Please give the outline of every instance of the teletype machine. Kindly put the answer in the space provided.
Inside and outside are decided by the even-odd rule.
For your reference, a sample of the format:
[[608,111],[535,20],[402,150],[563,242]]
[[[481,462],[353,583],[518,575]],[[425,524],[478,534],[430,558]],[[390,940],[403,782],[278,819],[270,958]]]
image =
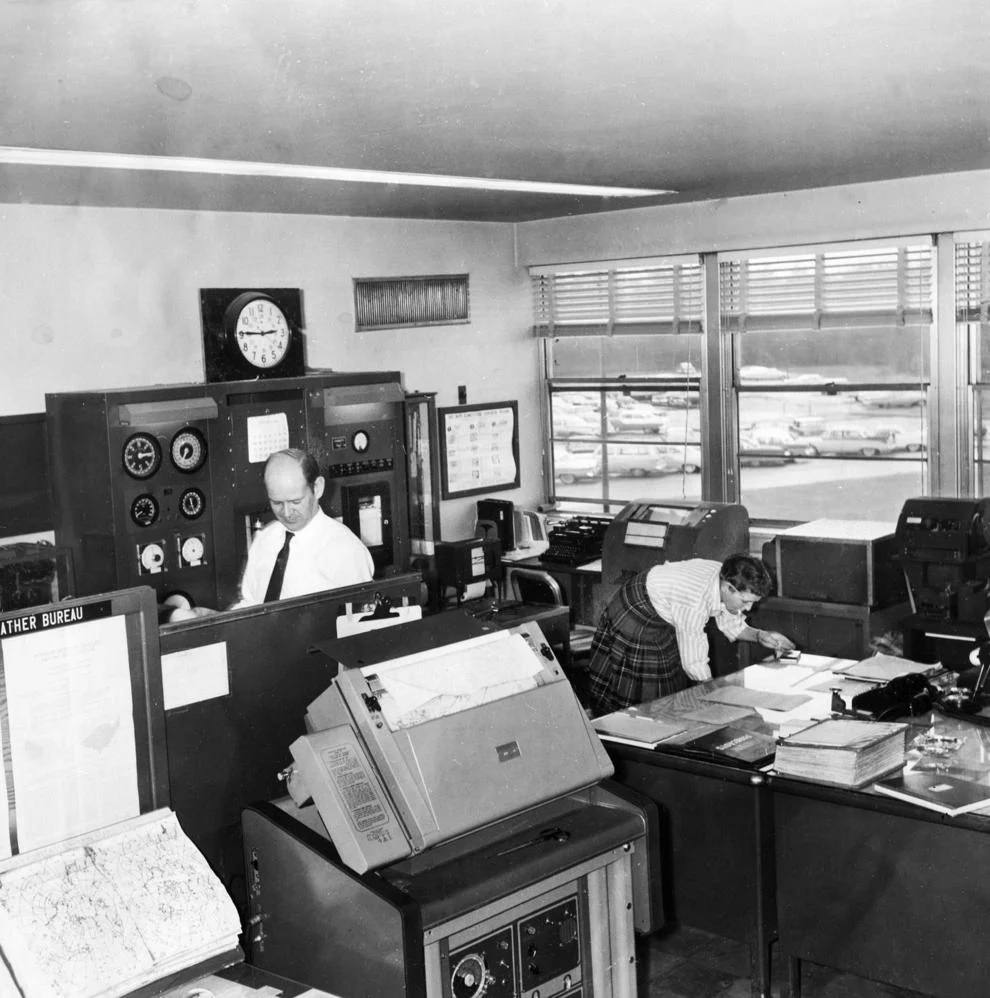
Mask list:
[[912,613],[904,623],[904,654],[919,661],[941,660],[949,668],[968,667],[969,654],[987,637],[984,620],[990,606],[988,598],[988,577],[990,573],[990,499],[917,497],[906,500],[899,516],[895,536],[898,561],[905,577]]
[[633,927],[651,929],[657,913],[646,863],[656,842],[654,814],[619,788],[599,785],[614,770],[536,623],[505,630],[488,629],[464,613],[451,613],[331,642],[321,647],[341,664],[337,678],[308,708],[305,734],[291,744],[290,797],[244,810],[242,822],[248,883],[250,961],[265,970],[291,969],[299,981],[351,998],[517,998],[633,996],[635,992]]
[[732,553],[749,551],[749,514],[742,505],[711,502],[690,506],[644,499],[630,501],[614,519],[605,534],[602,555],[603,582],[608,586],[619,586],[629,577],[663,562],[700,558],[722,561]]
[[132,585],[152,586],[160,603],[173,593],[187,596],[193,603],[222,608],[234,601],[246,551],[255,530],[271,517],[262,478],[263,462],[272,451],[291,446],[313,452],[328,483],[322,504],[328,515],[341,517],[371,550],[378,576],[406,570],[409,554],[404,445],[404,394],[398,372],[348,374],[319,373],[293,378],[46,395],[46,408],[56,541],[71,551],[79,593],[101,592]]

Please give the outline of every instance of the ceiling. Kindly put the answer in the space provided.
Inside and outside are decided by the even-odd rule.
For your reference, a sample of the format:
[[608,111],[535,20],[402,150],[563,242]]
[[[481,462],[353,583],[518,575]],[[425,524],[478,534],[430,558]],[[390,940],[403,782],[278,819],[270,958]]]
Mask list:
[[393,217],[517,221],[625,208],[990,168],[990,3],[982,0],[377,0],[5,0],[0,9],[0,146],[321,166],[677,190],[676,194],[635,199],[71,166],[0,165],[0,202],[131,206]]

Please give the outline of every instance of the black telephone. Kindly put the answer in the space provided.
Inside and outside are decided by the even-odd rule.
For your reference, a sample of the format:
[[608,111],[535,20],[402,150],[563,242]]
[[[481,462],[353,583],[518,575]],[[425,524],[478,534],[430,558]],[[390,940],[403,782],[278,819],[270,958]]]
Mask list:
[[939,691],[927,681],[926,677],[920,673],[909,673],[895,678],[883,685],[856,695],[852,698],[851,707],[854,713],[866,715],[875,720],[893,720],[900,717],[921,715],[931,710],[939,695]]

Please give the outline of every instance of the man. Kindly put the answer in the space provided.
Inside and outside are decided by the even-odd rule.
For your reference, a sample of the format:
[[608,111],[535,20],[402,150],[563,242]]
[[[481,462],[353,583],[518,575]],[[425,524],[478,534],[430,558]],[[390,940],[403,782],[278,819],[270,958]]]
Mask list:
[[751,628],[743,616],[760,598],[769,594],[773,585],[763,562],[746,554],[735,554],[721,562],[698,559],[663,563],[633,577],[616,592],[604,609],[593,640],[589,672],[589,703],[594,717],[664,696],[710,678],[706,624],[711,617],[726,638],[754,641],[778,654],[795,646],[781,633]]
[[[240,586],[240,599],[230,608],[240,608],[370,581],[373,577],[374,565],[370,552],[351,530],[326,514],[319,505],[325,489],[325,481],[313,456],[299,449],[287,449],[270,454],[264,468],[264,482],[269,505],[276,518],[257,532],[251,544]],[[203,607],[179,607],[168,617],[171,622],[210,615],[216,611]]]
[[370,552],[351,530],[323,512],[319,502],[325,490],[325,481],[313,456],[301,450],[287,449],[270,454],[265,466],[264,481],[269,505],[276,518],[256,534],[249,550],[246,566],[241,581],[239,607],[255,605],[275,599],[294,597],[369,581],[373,578],[374,565]]

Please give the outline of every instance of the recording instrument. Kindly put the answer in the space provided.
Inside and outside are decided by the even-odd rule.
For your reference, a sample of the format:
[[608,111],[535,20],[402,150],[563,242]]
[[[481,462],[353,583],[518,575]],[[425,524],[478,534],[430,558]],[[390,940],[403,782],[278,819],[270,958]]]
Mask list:
[[636,992],[632,930],[648,926],[658,909],[651,909],[644,810],[599,782],[613,772],[610,762],[536,623],[493,632],[464,614],[446,614],[319,645],[339,666],[337,678],[306,710],[306,733],[290,745],[293,763],[286,775],[289,798],[247,809],[242,815],[250,910],[252,964],[276,973],[291,967],[296,979],[331,992],[376,998],[547,995],[630,996]]
[[501,552],[511,551],[516,547],[515,530],[514,505],[510,500],[488,499],[478,499],[476,505],[478,526],[489,525],[494,530],[501,545]]
[[763,546],[763,560],[775,570],[778,595],[782,597],[861,606],[884,607],[906,599],[905,577],[895,559],[899,546],[889,524],[872,521],[818,519],[783,530]]
[[917,497],[905,501],[897,523],[895,555],[906,579],[913,610],[919,615],[955,621],[982,622],[988,607],[986,581],[990,571],[990,499],[969,499],[934,497]]
[[449,590],[453,590],[457,604],[472,594],[482,595],[485,588],[497,585],[499,571],[501,547],[500,541],[493,537],[474,537],[456,541],[437,542],[435,546],[436,576],[437,591],[433,599],[434,609],[440,609],[443,605]]
[[607,529],[612,521],[610,517],[586,515],[573,516],[549,530],[547,549],[541,557],[542,561],[550,563],[554,562],[567,565],[581,565],[602,557],[602,548]]
[[408,564],[409,548],[404,447],[404,396],[398,372],[351,374],[312,373],[301,377],[46,395],[46,411],[56,542],[71,551],[79,593],[100,592],[142,583],[155,589],[160,603],[177,592],[204,606],[223,607],[235,601],[244,560],[254,532],[271,517],[263,481],[263,464],[272,451],[290,447],[312,451],[328,484],[322,502],[325,513],[340,518],[367,544],[379,575],[403,571]]
[[602,555],[603,582],[607,585],[619,585],[631,576],[664,562],[700,558],[722,561],[731,554],[749,551],[749,518],[745,507],[737,504],[707,503],[689,506],[643,499],[629,502],[610,523],[605,534]]

